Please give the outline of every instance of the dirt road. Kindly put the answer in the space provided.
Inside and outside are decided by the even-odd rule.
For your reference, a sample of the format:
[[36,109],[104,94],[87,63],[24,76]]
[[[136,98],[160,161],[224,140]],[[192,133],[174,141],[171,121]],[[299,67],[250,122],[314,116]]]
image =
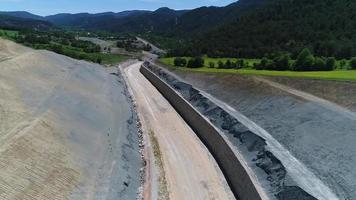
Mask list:
[[232,199],[234,198],[222,174],[215,161],[208,151],[195,134],[174,109],[149,81],[138,71],[141,63],[137,63],[123,69],[125,75],[127,79],[137,104],[139,113],[145,133],[153,133],[159,144],[161,158],[163,162],[163,168],[166,180],[170,199],[192,199],[196,200],[203,199]]

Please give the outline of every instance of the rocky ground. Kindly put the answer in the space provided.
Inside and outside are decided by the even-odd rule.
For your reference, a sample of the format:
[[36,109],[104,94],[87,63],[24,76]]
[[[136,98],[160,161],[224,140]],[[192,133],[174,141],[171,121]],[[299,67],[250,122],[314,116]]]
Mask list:
[[[354,109],[353,91],[356,85],[348,82],[340,82],[308,80],[282,80],[260,77],[219,74],[186,73],[179,71],[174,72],[181,78],[198,88],[215,103],[226,110],[241,122],[250,130],[265,140],[266,148],[273,153],[284,166],[289,177],[280,183],[287,186],[294,182],[301,188],[319,199],[355,199],[355,182],[356,174],[352,167],[356,164],[356,149],[354,145],[356,141],[356,120]],[[236,141],[237,145],[242,141]]]

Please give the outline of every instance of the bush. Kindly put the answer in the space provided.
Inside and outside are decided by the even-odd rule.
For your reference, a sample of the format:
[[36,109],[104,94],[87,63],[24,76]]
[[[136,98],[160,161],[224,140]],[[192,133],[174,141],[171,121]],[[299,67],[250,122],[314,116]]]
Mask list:
[[351,69],[356,69],[356,57],[353,57],[350,62],[350,65]]
[[62,54],[63,52],[63,46],[62,45],[52,44],[50,46],[50,50],[51,50],[59,54]]
[[261,60],[260,64],[256,65],[255,69],[256,68],[258,70],[273,70],[275,69],[275,65],[274,61],[269,59],[265,57],[264,56]]
[[215,63],[213,62],[209,62],[209,68],[215,68]]
[[223,69],[224,68],[224,64],[220,59],[218,62],[218,67],[219,69]]
[[329,57],[328,59],[327,57],[326,64],[324,70],[329,71],[331,71],[335,69],[336,65],[336,59],[333,57]]
[[290,56],[287,54],[283,54],[279,56],[274,59],[275,70],[283,71],[286,70],[290,70]]
[[325,69],[326,65],[326,63],[324,59],[319,57],[316,57],[315,59],[314,66],[314,70],[324,71],[323,70]]
[[341,69],[345,69],[347,66],[347,61],[346,63],[345,59],[343,59],[340,61],[339,68]]
[[246,65],[244,60],[243,59],[239,59],[236,63],[236,67],[239,68],[244,68]]
[[188,62],[187,67],[190,68],[199,68],[204,66],[204,59],[200,57],[194,57],[196,58],[191,58]]
[[182,58],[175,58],[174,61],[174,65],[178,67],[185,67],[187,63],[186,59]]
[[228,59],[225,64],[224,68],[226,69],[230,69],[233,68],[231,60]]
[[308,48],[306,48],[302,50],[298,56],[296,61],[294,65],[294,70],[297,71],[310,71],[312,70],[314,65],[315,59],[313,55]]

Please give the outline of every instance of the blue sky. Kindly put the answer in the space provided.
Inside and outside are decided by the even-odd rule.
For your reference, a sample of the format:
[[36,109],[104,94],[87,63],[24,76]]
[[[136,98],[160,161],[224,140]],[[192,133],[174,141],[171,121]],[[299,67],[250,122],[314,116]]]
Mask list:
[[208,6],[212,5],[217,6],[223,6],[228,4],[234,2],[234,0],[0,0],[0,11],[28,11],[40,15],[47,15],[66,12],[67,13],[73,13],[84,12],[95,13],[108,11],[112,11],[116,12],[126,10],[142,9],[149,10],[154,10],[160,7],[168,7],[176,9],[183,9],[194,8],[202,6]]

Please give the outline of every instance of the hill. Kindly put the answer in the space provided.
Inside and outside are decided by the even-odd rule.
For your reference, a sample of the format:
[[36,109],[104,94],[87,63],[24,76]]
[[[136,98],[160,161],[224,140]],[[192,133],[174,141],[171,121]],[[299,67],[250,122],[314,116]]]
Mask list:
[[265,0],[241,0],[224,7],[202,7],[195,9],[186,12],[180,16],[176,19],[176,23],[166,24],[163,25],[168,27],[166,34],[167,33],[179,37],[179,36],[190,37],[193,35],[198,35],[205,32],[213,29],[221,25],[235,20],[240,16],[246,12],[266,2]]
[[46,20],[58,26],[70,27],[71,28],[94,29],[101,29],[105,30],[107,28],[101,28],[101,26],[104,26],[110,22],[116,21],[122,18],[127,17],[134,16],[150,12],[148,11],[132,10],[134,11],[125,11],[117,13],[111,12],[99,13],[95,14],[85,13],[79,13],[75,14],[63,13],[54,15],[46,16],[45,19]]
[[141,10],[127,11],[116,13],[111,12],[94,14],[85,13],[73,14],[59,14],[51,16],[47,16],[45,19],[58,26],[62,26],[72,28],[78,28],[92,30],[102,30],[116,32],[125,32],[142,33],[149,32],[153,30],[157,30],[166,27],[162,25],[174,19],[186,11],[177,11],[167,8],[161,8],[154,11],[147,11]]
[[[57,26],[71,28],[91,30],[103,30],[118,33],[132,33],[139,34],[143,37],[162,47],[172,49],[171,54],[176,56],[185,55],[191,56],[205,54],[214,57],[240,57],[253,58],[281,52],[290,53],[293,59],[303,48],[307,47],[313,51],[315,55],[328,57],[334,56],[340,59],[356,56],[356,23],[355,19],[356,2],[348,0],[319,1],[315,0],[240,0],[224,7],[203,7],[191,10],[174,10],[167,8],[161,8],[154,11],[127,11],[116,13],[110,12],[94,14],[85,13],[73,14],[59,14],[43,18]],[[29,18],[34,16],[24,13],[8,13],[8,14]]]
[[53,26],[50,22],[39,20],[32,19],[26,18],[15,17],[7,15],[1,15],[0,13],[0,28],[15,29],[27,29],[46,30],[52,28],[53,28]]
[[137,10],[118,12],[120,13],[108,12],[95,14],[85,13],[70,14],[66,13],[59,14],[43,17],[38,16],[25,12],[5,12],[2,14],[16,17],[47,20],[57,26],[61,27],[94,30],[102,30],[120,33],[125,32],[135,33],[145,35],[158,35],[164,37],[173,37],[178,40],[184,38],[190,38],[195,35],[205,32],[225,23],[233,21],[236,18],[250,8],[265,2],[262,0],[241,0],[237,2],[224,7],[203,7],[191,10],[174,10],[166,7],[160,8],[154,11]]
[[257,7],[249,12],[245,13],[232,22],[227,23],[194,39],[186,43],[185,46],[177,48],[173,53],[177,55],[186,55],[207,54],[211,56],[244,57],[261,57],[267,54],[279,52],[290,52],[294,58],[304,47],[310,48],[317,56],[335,56],[339,58],[348,58],[352,56],[356,56],[356,24],[355,20],[356,2],[348,0],[319,1],[315,0],[265,0],[268,4]]
[[37,15],[24,11],[2,11],[1,10],[0,15],[5,15],[15,17],[27,19],[40,20],[45,20],[44,17]]

